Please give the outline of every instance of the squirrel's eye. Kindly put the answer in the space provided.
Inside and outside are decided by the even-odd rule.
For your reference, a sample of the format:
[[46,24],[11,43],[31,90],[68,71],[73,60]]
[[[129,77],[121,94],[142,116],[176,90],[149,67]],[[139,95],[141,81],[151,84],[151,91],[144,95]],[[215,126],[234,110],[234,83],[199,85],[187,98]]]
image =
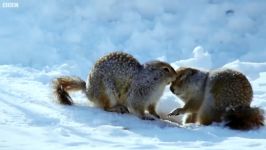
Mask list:
[[166,72],[170,72],[169,68],[164,68],[162,69]]

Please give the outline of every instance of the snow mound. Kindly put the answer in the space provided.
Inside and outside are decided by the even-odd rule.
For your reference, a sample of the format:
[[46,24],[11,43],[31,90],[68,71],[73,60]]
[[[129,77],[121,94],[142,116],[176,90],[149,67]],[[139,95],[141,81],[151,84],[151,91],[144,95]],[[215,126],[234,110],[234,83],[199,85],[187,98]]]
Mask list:
[[200,46],[198,46],[194,48],[193,53],[193,58],[191,58],[184,60],[179,60],[171,64],[174,68],[177,68],[181,66],[186,67],[193,67],[197,68],[210,69],[212,66],[211,55]]
[[255,79],[259,77],[259,73],[262,72],[266,72],[266,63],[259,63],[249,62],[245,62],[238,60],[236,60],[223,66],[224,68],[228,68],[238,70],[244,73],[249,77],[254,80]]
[[236,1],[202,0],[190,2],[185,0],[174,1],[168,0],[157,0],[153,2],[146,2],[138,0],[129,2],[123,1],[111,0],[107,2],[104,0],[95,0],[89,1],[85,0],[73,1],[69,2],[48,0],[41,3],[34,0],[17,0],[19,7],[14,9],[4,8],[0,9],[1,26],[0,31],[0,64],[20,64],[29,67],[42,68],[48,65],[67,63],[72,65],[76,65],[83,69],[88,68],[101,56],[113,50],[124,50],[132,54],[143,62],[147,61],[152,58],[157,58],[163,55],[167,56],[168,60],[172,62],[178,59],[190,58],[191,51],[196,45],[201,45],[206,48],[215,60],[212,65],[218,67],[230,61],[240,58],[246,61],[264,61],[266,55],[265,51],[266,19],[266,1],[261,0],[243,1]]

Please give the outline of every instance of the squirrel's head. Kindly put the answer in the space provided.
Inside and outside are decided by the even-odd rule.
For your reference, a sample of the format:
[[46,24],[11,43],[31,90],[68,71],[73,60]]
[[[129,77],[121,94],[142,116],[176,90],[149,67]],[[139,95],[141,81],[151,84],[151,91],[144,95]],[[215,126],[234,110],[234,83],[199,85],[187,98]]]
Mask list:
[[191,95],[196,94],[197,91],[201,90],[201,87],[205,81],[206,80],[204,80],[206,76],[205,72],[192,68],[180,67],[180,68],[176,70],[177,76],[176,75],[176,80],[171,83],[170,89],[175,95],[180,96]]
[[170,67],[172,66],[168,64],[168,63],[160,61],[151,61],[149,62],[144,64],[145,71],[146,69],[148,72],[153,74],[154,76],[154,80],[162,81],[166,83],[166,84],[170,84],[172,82],[176,79],[176,73],[174,69],[174,68]]

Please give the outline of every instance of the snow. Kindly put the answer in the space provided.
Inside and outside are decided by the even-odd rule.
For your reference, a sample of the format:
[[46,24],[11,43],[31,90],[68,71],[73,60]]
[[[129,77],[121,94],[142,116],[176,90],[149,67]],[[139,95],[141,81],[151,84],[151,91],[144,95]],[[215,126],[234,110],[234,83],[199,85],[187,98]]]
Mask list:
[[[0,72],[1,79],[0,86],[0,113],[1,117],[0,124],[0,131],[2,135],[0,138],[0,149],[86,149],[91,148],[104,149],[108,148],[121,149],[165,149],[188,148],[219,149],[249,148],[266,149],[266,128],[264,127],[258,130],[254,130],[245,132],[241,131],[236,131],[225,128],[220,124],[216,124],[209,126],[201,126],[192,124],[182,125],[167,121],[143,121],[132,115],[122,115],[114,113],[109,113],[92,106],[81,93],[73,94],[76,104],[75,106],[62,106],[53,101],[51,91],[50,82],[52,78],[61,74],[66,74],[66,67],[48,68],[40,70],[12,65],[0,65]],[[255,93],[252,105],[261,106],[265,111],[266,107],[266,95],[265,91],[266,87],[266,72],[260,72],[258,78],[252,81]],[[182,105],[174,95],[167,89],[159,104],[157,110],[162,117],[167,120],[166,114],[173,109]],[[172,120],[180,123],[181,117]],[[241,64],[243,68],[250,66]]]
[[[171,62],[182,60],[192,57],[192,51],[196,46],[200,45],[211,53],[214,59],[212,67],[219,67],[233,60],[264,62],[266,54],[265,44],[266,26],[266,2],[263,0],[245,0],[241,1],[235,0],[226,0],[222,1],[214,0],[196,0],[192,2],[185,0],[172,1],[170,0],[156,0],[153,2],[145,2],[138,0],[128,2],[119,0],[89,0],[70,1],[66,2],[62,0],[57,1],[49,0],[38,2],[34,0],[18,0],[19,8],[0,8],[0,16],[1,20],[0,25],[0,56],[1,54],[0,64],[19,64],[25,66],[29,66],[40,69],[48,65],[67,63],[77,66],[76,72],[85,77],[87,72],[85,72],[79,68],[88,68],[101,56],[113,50],[124,50],[134,55],[142,62],[146,62],[152,58],[156,58],[164,56]],[[20,55],[16,54],[23,51]]]
[[212,68],[212,59],[209,53],[202,48],[201,46],[198,46],[194,48],[193,53],[193,58],[191,58],[183,60],[179,60],[171,64],[174,68],[177,68],[181,66],[188,66],[196,68],[203,68],[208,69]]
[[[183,104],[167,87],[156,110],[164,120],[145,121],[128,114],[124,115],[106,112],[93,106],[82,93],[72,93],[76,106],[61,106],[53,100],[50,83],[53,78],[60,75],[76,75],[85,79],[94,62],[101,56],[113,50],[123,50],[133,55],[141,62],[156,59],[167,61],[175,68],[182,66],[196,67],[207,70],[222,67],[236,69],[246,74],[251,82],[254,92],[253,106],[259,106],[266,111],[266,51],[265,47],[266,35],[266,2],[262,0],[244,1],[230,0],[221,1],[215,0],[204,0],[190,1],[184,0],[174,1],[156,0],[152,2],[138,0],[134,1],[105,0],[56,1],[50,0],[39,2],[32,0],[18,0],[19,8],[0,8],[1,25],[0,32],[0,130],[0,149],[26,149],[115,149],[266,149],[266,127],[257,130],[245,131],[237,131],[226,128],[221,124],[213,124],[209,126],[204,126],[192,124],[181,125],[183,115],[169,119],[166,114]],[[0,0],[0,4],[5,1]]]
[[237,60],[234,61],[227,64],[222,67],[227,68],[229,68],[233,69],[238,70],[246,74],[249,74],[249,77],[255,79],[259,77],[258,71],[259,72],[266,72],[266,65],[265,61],[264,63],[245,62],[242,62],[237,59]]

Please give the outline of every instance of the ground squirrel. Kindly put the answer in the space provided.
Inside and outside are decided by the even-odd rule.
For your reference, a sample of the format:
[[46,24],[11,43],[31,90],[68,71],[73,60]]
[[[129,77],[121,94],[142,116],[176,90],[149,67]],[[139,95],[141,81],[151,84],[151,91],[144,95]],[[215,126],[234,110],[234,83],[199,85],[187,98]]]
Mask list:
[[188,116],[186,120],[187,123],[192,123],[197,122],[204,125],[208,125],[214,122],[219,122],[224,121],[226,126],[228,126],[233,129],[246,130],[257,128],[264,125],[264,120],[263,111],[256,107],[249,107],[252,100],[253,94],[252,88],[250,83],[246,77],[241,73],[237,71],[229,69],[219,69],[207,72],[199,70],[192,68],[184,68],[182,67],[176,70],[177,76],[176,80],[171,84],[170,89],[174,94],[181,98],[181,100],[185,102],[184,108],[177,108],[168,115],[177,115],[181,114],[188,113]]
[[[176,79],[176,72],[168,63],[160,61],[151,61],[142,65],[132,56],[123,52],[113,52],[105,56],[104,56],[97,61],[89,75],[87,84],[81,79],[77,77],[65,76],[59,77],[53,80],[53,89],[58,101],[62,104],[71,105],[73,104],[72,100],[68,93],[70,91],[80,90],[84,92],[89,100],[90,100],[97,106],[107,111],[122,113],[126,113],[129,112],[134,114],[143,119],[151,119],[155,117],[159,117],[155,111],[155,107],[157,102],[163,93],[166,86]],[[145,113],[147,110],[149,114]]]

